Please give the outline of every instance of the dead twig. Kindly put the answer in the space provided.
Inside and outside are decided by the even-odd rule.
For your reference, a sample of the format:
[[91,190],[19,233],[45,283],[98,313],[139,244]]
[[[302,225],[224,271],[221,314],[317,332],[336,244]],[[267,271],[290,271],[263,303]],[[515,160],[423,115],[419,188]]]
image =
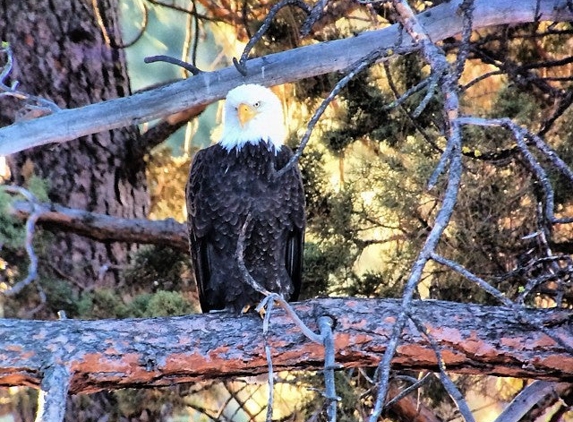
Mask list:
[[436,356],[439,372],[439,378],[442,384],[454,402],[465,421],[470,422],[474,422],[475,420],[469,407],[462,394],[448,375],[447,375],[445,366],[440,349],[422,322],[411,314],[410,313],[409,318],[420,332],[427,338]]
[[326,414],[329,422],[336,422],[337,416],[337,402],[341,400],[336,394],[334,370],[339,368],[335,363],[335,351],[333,335],[332,333],[334,322],[332,318],[328,316],[320,316],[318,320],[319,327],[325,350],[324,377],[325,381],[325,398],[327,403]]
[[335,365],[335,358],[334,341],[332,335],[332,330],[334,323],[330,316],[321,316],[317,319],[321,334],[317,335],[304,323],[284,298],[279,294],[269,291],[261,286],[251,275],[245,265],[244,258],[245,239],[248,228],[254,217],[249,213],[245,219],[240,231],[237,243],[236,257],[241,274],[249,286],[265,296],[255,309],[259,314],[265,309],[265,314],[263,322],[263,335],[265,339],[265,354],[267,359],[269,392],[266,420],[271,422],[273,414],[272,412],[274,400],[274,379],[271,350],[266,341],[269,332],[270,320],[275,301],[284,310],[307,338],[314,342],[324,345],[325,349],[325,365],[324,369],[326,390],[325,395],[328,403],[327,414],[329,422],[336,422],[336,406],[339,399],[336,395],[334,377],[334,370],[339,368]]
[[329,104],[333,101],[342,89],[358,74],[363,71],[382,58],[392,54],[400,54],[400,51],[393,50],[388,52],[374,51],[349,67],[345,72],[345,76],[339,80],[328,96],[324,99],[307,124],[307,128],[296,151],[285,166],[276,172],[275,177],[279,178],[291,169],[299,160],[311,136],[316,125]]
[[192,75],[197,75],[204,72],[198,68],[194,65],[190,63],[184,61],[180,59],[165,55],[154,55],[156,56],[151,56],[144,58],[144,62],[148,64],[158,62],[164,62],[176,65],[181,67],[189,71]]
[[66,402],[71,378],[69,368],[63,365],[57,365],[55,364],[44,371],[40,388],[39,403],[39,407],[37,413],[36,422],[46,422],[44,421],[56,422],[63,421],[65,416]]
[[272,7],[265,18],[262,25],[257,31],[249,40],[243,51],[243,52],[239,60],[233,57],[233,63],[238,71],[245,77],[247,74],[246,62],[251,51],[257,42],[262,38],[269,28],[276,14],[282,9],[287,6],[297,6],[307,14],[311,14],[311,8],[301,0],[281,0]]
[[7,84],[7,80],[12,72],[14,64],[13,52],[9,44],[3,41],[0,48],[0,54],[3,53],[6,58],[6,63],[0,72],[0,97],[5,96],[9,96],[24,101],[24,107],[35,116],[40,116],[55,113],[61,110],[54,102],[41,97],[29,94],[22,91],[18,90],[19,82],[14,80],[10,85]]
[[444,99],[444,113],[447,119],[448,129],[448,142],[439,164],[433,176],[434,181],[446,170],[446,164],[449,164],[447,185],[443,196],[442,205],[438,213],[434,224],[418,256],[413,265],[402,296],[401,312],[397,316],[393,331],[386,350],[378,368],[378,377],[377,381],[378,391],[374,407],[369,420],[373,422],[377,421],[384,407],[384,403],[388,389],[392,358],[396,351],[402,331],[408,318],[408,312],[423,271],[451,218],[456,203],[461,181],[462,168],[461,163],[461,134],[460,125],[456,121],[459,111],[458,84],[456,76],[448,64],[444,52],[433,43],[417,19],[407,2],[394,0],[393,4],[398,14],[399,20],[413,40],[421,46],[421,53],[425,61],[431,65],[432,73],[439,75],[441,92]]
[[411,381],[411,385],[403,389],[401,392],[386,403],[385,408],[389,407],[396,403],[411,393],[417,390],[428,382],[434,375],[430,372],[428,372],[420,379],[409,379],[412,377],[406,377],[398,376],[394,378],[407,378],[408,381]]
[[[0,291],[0,294],[9,297],[17,295],[37,278],[38,274],[38,258],[35,252],[33,244],[36,223],[41,216],[47,211],[45,207],[41,206],[35,196],[30,192],[22,187],[14,186],[1,186],[1,189],[9,193],[21,195],[29,202],[32,207],[32,211],[26,221],[25,249],[29,259],[28,272],[26,277],[8,289]],[[40,286],[39,289],[41,303],[41,307],[46,299]]]

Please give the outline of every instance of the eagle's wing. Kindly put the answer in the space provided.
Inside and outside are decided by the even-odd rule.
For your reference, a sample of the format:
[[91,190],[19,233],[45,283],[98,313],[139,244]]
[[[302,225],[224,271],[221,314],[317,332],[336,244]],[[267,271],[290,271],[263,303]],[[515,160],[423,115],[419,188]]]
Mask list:
[[289,299],[291,301],[297,301],[300,293],[302,281],[303,259],[304,235],[304,228],[302,229],[295,227],[287,240],[286,261],[286,268],[292,280],[294,290]]
[[[289,186],[286,193],[292,227],[287,238],[285,260],[286,269],[293,283],[293,292],[288,300],[293,301],[298,300],[302,282],[303,262],[304,236],[306,223],[305,212],[305,198],[301,173],[297,164],[293,168],[284,175],[285,179],[284,186]],[[284,167],[293,154],[289,148],[283,146],[279,160],[282,161],[280,167]]]
[[208,155],[205,150],[201,150],[196,153],[192,163],[186,188],[187,223],[191,257],[201,306],[203,312],[208,312],[210,307],[206,298],[207,284],[211,278],[210,269],[210,260],[208,244],[206,236],[211,227],[212,223],[208,215],[199,211],[203,209],[201,190],[202,186],[206,183],[205,178],[207,163],[205,162]]

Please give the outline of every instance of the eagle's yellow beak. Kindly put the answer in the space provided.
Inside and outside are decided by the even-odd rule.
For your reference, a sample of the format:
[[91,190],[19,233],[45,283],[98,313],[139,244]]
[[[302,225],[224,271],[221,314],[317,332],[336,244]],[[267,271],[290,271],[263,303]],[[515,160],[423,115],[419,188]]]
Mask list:
[[238,118],[241,125],[243,127],[257,114],[257,110],[254,107],[249,104],[245,103],[241,103],[238,108],[237,113],[238,111]]

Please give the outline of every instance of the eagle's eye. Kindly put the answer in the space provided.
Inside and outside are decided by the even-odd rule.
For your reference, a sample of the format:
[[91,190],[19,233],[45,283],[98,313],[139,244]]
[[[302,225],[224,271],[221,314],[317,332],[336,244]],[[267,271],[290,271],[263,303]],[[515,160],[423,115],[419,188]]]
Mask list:
[[261,103],[262,102],[258,101],[253,104],[253,105],[255,108],[259,108],[261,104]]

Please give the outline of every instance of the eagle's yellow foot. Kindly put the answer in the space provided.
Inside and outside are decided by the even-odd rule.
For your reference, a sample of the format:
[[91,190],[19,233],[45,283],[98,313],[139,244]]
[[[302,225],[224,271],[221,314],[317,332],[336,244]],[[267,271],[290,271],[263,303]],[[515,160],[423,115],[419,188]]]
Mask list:
[[[266,313],[266,308],[263,306],[255,308],[255,310],[260,316],[263,320]],[[241,315],[243,315],[247,313],[251,310],[252,306],[251,304],[248,304],[244,306],[241,311]]]
[[263,318],[264,320],[266,313],[266,307],[263,306],[258,309],[258,313],[262,320]]

